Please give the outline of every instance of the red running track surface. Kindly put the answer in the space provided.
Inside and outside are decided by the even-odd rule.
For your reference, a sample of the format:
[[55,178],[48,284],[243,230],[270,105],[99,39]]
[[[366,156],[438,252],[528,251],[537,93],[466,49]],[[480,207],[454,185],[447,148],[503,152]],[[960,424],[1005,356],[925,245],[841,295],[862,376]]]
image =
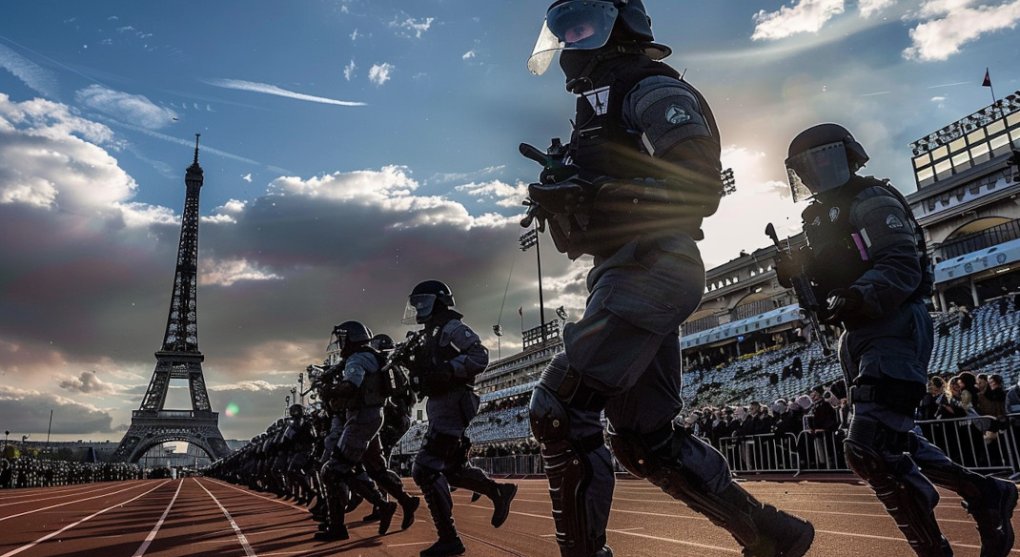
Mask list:
[[[269,496],[207,478],[190,478],[182,480],[151,480],[0,492],[0,557],[173,557],[188,556],[237,557],[415,556],[434,540],[435,531],[423,504],[411,529],[377,537],[375,525],[359,521],[369,509],[364,505],[349,516],[350,541],[325,543],[312,540],[315,527],[305,509]],[[813,521],[818,535],[809,557],[909,557],[913,554],[871,491],[860,483],[748,481],[742,484],[759,498]],[[740,555],[737,545],[725,532],[645,482],[628,480],[618,481],[608,539],[618,557],[643,556],[710,557]],[[454,492],[456,522],[470,556],[557,556],[545,481],[523,479],[508,522],[499,530],[490,527],[491,506],[485,498],[472,505],[468,492]],[[956,495],[943,492],[937,516],[958,557],[979,557],[978,534]],[[399,528],[399,511],[393,527]],[[1013,525],[1020,530],[1017,516]]]

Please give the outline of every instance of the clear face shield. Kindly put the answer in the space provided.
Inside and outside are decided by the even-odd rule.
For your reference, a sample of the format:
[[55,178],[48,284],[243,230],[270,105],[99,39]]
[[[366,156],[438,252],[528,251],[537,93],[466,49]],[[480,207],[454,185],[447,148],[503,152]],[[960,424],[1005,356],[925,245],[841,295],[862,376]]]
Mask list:
[[437,297],[433,294],[418,294],[409,296],[402,321],[406,325],[421,324],[425,323],[431,314]]
[[528,68],[535,75],[542,75],[550,66],[557,53],[563,50],[593,50],[603,47],[608,41],[619,11],[612,3],[598,0],[574,0],[557,6],[549,10],[532,53],[528,61]]
[[816,147],[787,159],[786,166],[793,199],[796,202],[841,186],[848,182],[851,174],[846,152],[846,148],[843,142],[837,142]]
[[342,361],[342,354],[343,344],[342,331],[335,329],[332,334],[326,350],[326,363],[329,365],[336,365]]

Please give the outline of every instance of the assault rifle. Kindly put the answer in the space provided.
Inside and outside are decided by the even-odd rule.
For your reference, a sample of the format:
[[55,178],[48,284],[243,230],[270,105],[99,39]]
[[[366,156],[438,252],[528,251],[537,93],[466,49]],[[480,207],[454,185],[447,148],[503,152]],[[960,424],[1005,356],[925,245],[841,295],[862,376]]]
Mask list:
[[409,331],[404,341],[396,344],[389,356],[385,365],[381,368],[381,372],[386,373],[390,380],[394,393],[401,387],[400,383],[404,382],[402,368],[407,369],[409,374],[405,382],[413,392],[420,393],[422,384],[421,365],[417,361],[420,357],[425,338],[425,329],[417,331]]
[[[817,313],[823,306],[819,303],[811,284],[804,271],[802,259],[795,256],[789,246],[784,250],[781,245],[773,223],[768,223],[764,233],[770,237],[777,248],[780,259],[785,258],[796,265],[797,273],[789,276],[795,295],[814,337],[818,339],[823,349],[823,354],[827,356],[833,352],[828,338],[823,332]],[[777,264],[777,273],[780,271]]]
[[[525,143],[519,144],[519,152],[525,157],[538,163],[543,166],[538,185],[554,184],[568,180],[578,174],[578,168],[572,164],[564,164],[568,149],[559,138],[553,138],[545,153],[532,145]],[[529,228],[536,217],[539,219],[539,230],[544,231],[544,217],[548,214],[530,195],[523,203],[528,207],[525,216],[520,223],[522,227]]]

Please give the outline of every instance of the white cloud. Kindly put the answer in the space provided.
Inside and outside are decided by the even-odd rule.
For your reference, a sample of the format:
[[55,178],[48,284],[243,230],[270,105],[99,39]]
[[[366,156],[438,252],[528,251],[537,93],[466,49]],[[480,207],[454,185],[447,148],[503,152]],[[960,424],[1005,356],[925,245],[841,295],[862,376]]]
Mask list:
[[241,177],[242,180],[248,183],[252,183],[252,177],[251,173],[247,173]]
[[41,67],[0,43],[0,67],[11,73],[22,81],[25,85],[39,93],[52,98],[56,97],[57,89],[57,80],[55,74]]
[[99,379],[95,371],[84,371],[77,377],[67,377],[59,381],[58,386],[67,391],[86,394],[110,394],[115,393],[121,390],[118,386],[103,381]]
[[884,9],[895,4],[898,0],[859,0],[858,5],[861,16],[865,18],[871,17]]
[[395,228],[409,228],[449,224],[464,228],[501,226],[515,219],[495,214],[470,215],[463,205],[439,196],[420,196],[413,194],[420,184],[411,177],[407,167],[390,165],[378,170],[364,170],[349,172],[340,172],[307,179],[296,177],[280,177],[270,183],[270,193],[277,195],[290,195],[308,198],[329,200],[371,207],[377,207],[387,212],[402,216],[390,225]]
[[76,92],[76,100],[83,105],[118,119],[124,120],[149,129],[160,129],[172,123],[173,119],[177,119],[177,114],[171,110],[156,105],[143,95],[136,95],[114,90],[94,84]]
[[229,79],[216,79],[207,81],[208,84],[219,87],[260,93],[294,99],[325,104],[341,106],[365,106],[364,102],[347,101],[305,94],[284,89],[274,85],[249,81]]
[[107,127],[74,115],[66,105],[38,99],[16,103],[0,92],[0,162],[0,204],[22,204],[73,212],[98,213],[121,212],[126,216],[135,209],[123,204],[133,196],[138,185],[119,167],[116,160],[100,144],[113,144],[113,134]]
[[200,285],[215,285],[227,287],[241,281],[259,281],[282,280],[283,277],[262,268],[246,259],[216,260],[203,259],[203,267],[199,273]]
[[370,68],[368,76],[370,81],[378,86],[380,86],[390,79],[390,74],[395,68],[392,64],[386,63],[381,64],[375,64]]
[[435,173],[428,181],[442,183],[460,181],[468,181],[475,180],[483,176],[487,176],[505,169],[507,165],[495,165],[471,172],[451,173]]
[[782,6],[777,12],[768,12],[761,10],[753,16],[756,26],[751,38],[755,40],[773,40],[785,38],[795,34],[804,33],[817,33],[830,19],[844,12],[844,0],[797,0],[790,6]]
[[413,36],[420,39],[423,34],[428,31],[435,20],[432,16],[420,19],[416,19],[409,17],[401,21],[395,20],[389,23],[391,28],[397,28],[403,36],[408,37]]
[[361,36],[357,28],[356,27],[352,33],[351,32],[350,38],[352,42],[355,42]]
[[234,199],[230,199],[223,205],[215,208],[212,215],[201,217],[201,222],[206,222],[222,224],[232,224],[237,222],[236,218],[243,212],[247,205],[245,201]]
[[343,72],[344,78],[349,82],[352,78],[356,69],[356,65],[353,57],[348,64],[344,68]]
[[903,51],[904,58],[925,61],[936,61],[945,60],[958,53],[963,45],[974,40],[987,33],[1015,28],[1020,18],[1020,0],[1013,0],[997,5],[984,5],[973,7],[977,0],[926,0],[919,10],[919,17],[926,20],[909,31],[912,45]]
[[237,390],[254,392],[265,391],[272,391],[278,389],[286,388],[290,389],[291,385],[275,385],[263,380],[253,380],[251,381],[242,381],[234,384],[212,385],[208,387],[210,391],[224,391]]
[[493,181],[482,183],[473,183],[457,186],[454,190],[464,192],[471,196],[478,197],[484,199],[495,199],[498,206],[505,207],[522,207],[522,201],[527,197],[528,191],[526,182],[519,182],[514,186],[498,180]]
[[462,59],[465,60],[473,59],[477,56],[476,51],[473,49],[466,52],[462,55]]

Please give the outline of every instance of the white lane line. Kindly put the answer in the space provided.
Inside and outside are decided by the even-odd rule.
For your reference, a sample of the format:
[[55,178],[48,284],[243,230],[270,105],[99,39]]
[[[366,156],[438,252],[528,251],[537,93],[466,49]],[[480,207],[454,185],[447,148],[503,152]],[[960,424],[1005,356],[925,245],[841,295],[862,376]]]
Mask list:
[[[33,503],[42,501],[85,495],[111,488],[110,484],[101,487],[89,486],[89,488],[56,496],[34,499],[30,501],[18,501],[0,504],[0,507],[5,507],[15,505],[22,505],[31,502]],[[6,496],[3,500],[7,500]]]
[[[822,530],[816,530],[816,533],[821,533],[846,536],[881,540],[886,541],[896,541],[906,543],[905,538],[855,533],[849,532]],[[952,546],[955,548],[960,547],[980,550],[981,546],[956,542],[952,542]],[[1020,553],[1020,549],[1013,549],[1010,553]]]
[[37,497],[41,495],[48,495],[56,493],[60,493],[77,490],[88,491],[91,489],[98,489],[104,487],[101,485],[97,485],[105,482],[94,482],[96,483],[82,484],[63,487],[58,489],[52,488],[28,488],[33,490],[32,492],[12,493],[17,490],[12,490],[8,493],[5,493],[4,500],[11,500],[29,497]]
[[211,492],[195,477],[195,482],[209,495],[224,514],[237,536],[244,550],[247,557],[257,557],[257,555],[252,549],[243,533],[240,529],[227,510]]
[[[632,532],[630,528],[621,530],[611,529],[606,529],[609,532],[655,540],[706,549],[716,550],[729,553],[739,553],[738,550],[728,548],[678,540],[674,539],[654,536]],[[551,516],[533,514],[510,510],[510,513],[519,515],[552,520]],[[538,537],[549,537],[540,535]]]
[[167,480],[155,487],[126,501],[115,504],[86,517],[74,523],[64,527],[31,543],[1,555],[0,557],[10,557],[27,550],[64,532],[112,509],[126,505],[158,489],[167,483]]
[[95,499],[113,495],[139,487],[137,484],[130,487],[116,491],[104,493],[96,496],[53,505],[46,507],[7,516],[0,518],[0,522],[26,515],[68,505]]
[[248,495],[293,508],[302,512],[311,512],[308,508],[299,506],[283,501],[263,496],[253,492],[241,489],[227,483],[214,479],[209,480],[215,484],[223,486]]
[[154,527],[147,536],[141,545],[134,554],[133,557],[142,557],[151,544],[168,515],[178,496],[185,480],[182,479],[179,483],[176,491],[173,497]]
[[435,542],[425,541],[423,542],[412,542],[397,544],[389,544],[385,547],[390,548],[408,547],[412,546],[429,545]]

